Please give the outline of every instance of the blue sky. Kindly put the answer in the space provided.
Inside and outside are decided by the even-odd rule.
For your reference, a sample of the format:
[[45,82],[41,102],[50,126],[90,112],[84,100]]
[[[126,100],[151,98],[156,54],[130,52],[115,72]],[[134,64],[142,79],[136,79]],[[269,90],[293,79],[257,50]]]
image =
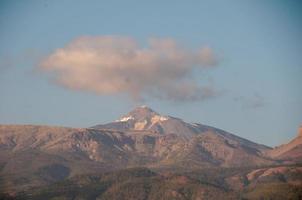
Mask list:
[[192,79],[199,84],[209,83],[221,92],[217,97],[204,100],[186,101],[176,101],[147,97],[143,103],[164,114],[180,117],[189,122],[199,122],[217,127],[254,141],[273,146],[288,141],[296,135],[297,129],[302,122],[302,93],[301,88],[302,62],[301,58],[302,50],[301,40],[302,30],[302,4],[297,1],[259,1],[152,1],[9,1],[1,0],[0,5],[0,114],[0,124],[40,124],[85,127],[112,121],[141,103],[133,100],[123,93],[118,93],[110,95],[98,94],[83,90],[72,90],[50,81],[48,76],[36,69],[41,60],[81,36],[98,36],[111,35],[134,38],[138,42],[144,45],[149,38],[172,38],[179,43],[193,49],[205,46],[212,49],[219,60],[218,66],[210,69],[193,71]]

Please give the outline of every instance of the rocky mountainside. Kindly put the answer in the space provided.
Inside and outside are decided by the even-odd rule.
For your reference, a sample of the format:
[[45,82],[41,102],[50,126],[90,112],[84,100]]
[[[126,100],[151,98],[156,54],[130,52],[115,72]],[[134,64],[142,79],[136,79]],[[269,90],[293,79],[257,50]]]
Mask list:
[[298,131],[297,137],[288,143],[283,145],[281,145],[269,151],[268,150],[268,155],[273,158],[276,159],[291,161],[296,162],[302,162],[302,127],[301,125]]

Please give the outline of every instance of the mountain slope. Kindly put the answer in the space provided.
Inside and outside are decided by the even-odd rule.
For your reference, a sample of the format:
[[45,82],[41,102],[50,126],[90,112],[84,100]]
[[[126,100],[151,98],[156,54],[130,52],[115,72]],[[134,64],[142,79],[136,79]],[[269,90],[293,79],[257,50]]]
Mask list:
[[270,151],[268,151],[268,155],[275,159],[285,160],[297,162],[302,162],[302,126],[301,126],[298,131],[298,133],[297,137],[293,139],[293,140],[286,144],[278,146]]
[[147,169],[141,168],[135,168],[103,174],[84,176],[78,176],[41,189],[32,191],[31,194],[32,199],[51,199],[55,198],[66,199],[101,199],[116,200],[120,199],[131,200],[135,199],[138,200],[153,200],[176,199],[180,200],[191,199],[237,199],[238,195],[221,187],[201,183],[195,179],[186,176],[174,174],[158,174]]
[[229,169],[211,168],[193,171],[152,171],[146,168],[135,168],[119,170],[112,172],[102,172],[72,177],[47,186],[34,189],[19,194],[17,199],[48,199],[108,199],[112,200],[119,199],[146,199],[150,200],[157,199],[174,199],[185,200],[192,199],[196,200],[201,199],[301,199],[302,191],[302,172],[302,168],[298,166],[279,166],[275,167],[270,167],[254,169],[242,168]]

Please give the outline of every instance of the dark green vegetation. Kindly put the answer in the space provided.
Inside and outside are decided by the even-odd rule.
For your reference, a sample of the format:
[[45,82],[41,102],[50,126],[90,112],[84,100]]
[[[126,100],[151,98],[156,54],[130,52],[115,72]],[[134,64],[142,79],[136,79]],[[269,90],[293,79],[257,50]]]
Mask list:
[[105,173],[97,175],[86,175],[78,176],[58,182],[49,186],[34,190],[30,190],[24,193],[24,198],[33,199],[109,199],[107,200],[116,199],[153,199],[199,199],[221,199],[225,198],[232,199],[236,199],[236,195],[234,192],[208,184],[203,183],[197,180],[184,175],[167,173],[159,174],[145,168],[134,168],[132,169],[122,170],[114,172]]
[[248,199],[265,199],[280,200],[289,199],[294,200],[298,200],[302,199],[302,189],[301,185],[292,185],[284,183],[269,183],[265,184],[260,184],[258,185],[254,188],[248,189],[245,193],[245,198]]
[[96,174],[74,176],[40,188],[30,189],[11,196],[7,195],[0,196],[3,199],[27,199],[40,200],[79,199],[102,199],[106,200],[133,199],[141,200],[174,199],[184,200],[197,199],[289,199],[302,199],[302,179],[301,166],[279,166],[277,167],[271,167],[255,169],[247,168],[219,168],[203,169],[194,171],[172,170],[152,170],[145,168],[134,168]]

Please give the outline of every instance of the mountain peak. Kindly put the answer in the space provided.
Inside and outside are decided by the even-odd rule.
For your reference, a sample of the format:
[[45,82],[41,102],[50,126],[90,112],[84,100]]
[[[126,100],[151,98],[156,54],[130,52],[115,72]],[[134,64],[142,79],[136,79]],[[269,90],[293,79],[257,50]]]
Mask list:
[[93,128],[102,129],[107,129],[127,131],[127,130],[144,131],[151,131],[152,133],[169,134],[174,134],[183,136],[189,138],[196,134],[200,132],[200,125],[194,125],[187,123],[180,119],[173,117],[162,115],[158,113],[149,107],[144,105],[145,106],[139,106],[135,108],[127,114],[122,116],[122,117],[115,121],[107,124],[94,126]]
[[142,120],[149,119],[156,115],[160,115],[159,114],[147,106],[145,105],[143,105],[135,108],[126,115],[122,116],[123,117],[116,121],[121,121],[123,122],[131,120],[139,121]]
[[146,105],[142,105],[137,107],[138,108],[146,109],[153,110]]
[[122,117],[111,124],[103,126],[101,127],[112,128],[122,130],[141,130],[162,129],[161,125],[170,119],[170,117],[164,116],[161,115],[150,108],[144,105],[145,106],[140,106],[135,108],[127,114],[122,116]]

